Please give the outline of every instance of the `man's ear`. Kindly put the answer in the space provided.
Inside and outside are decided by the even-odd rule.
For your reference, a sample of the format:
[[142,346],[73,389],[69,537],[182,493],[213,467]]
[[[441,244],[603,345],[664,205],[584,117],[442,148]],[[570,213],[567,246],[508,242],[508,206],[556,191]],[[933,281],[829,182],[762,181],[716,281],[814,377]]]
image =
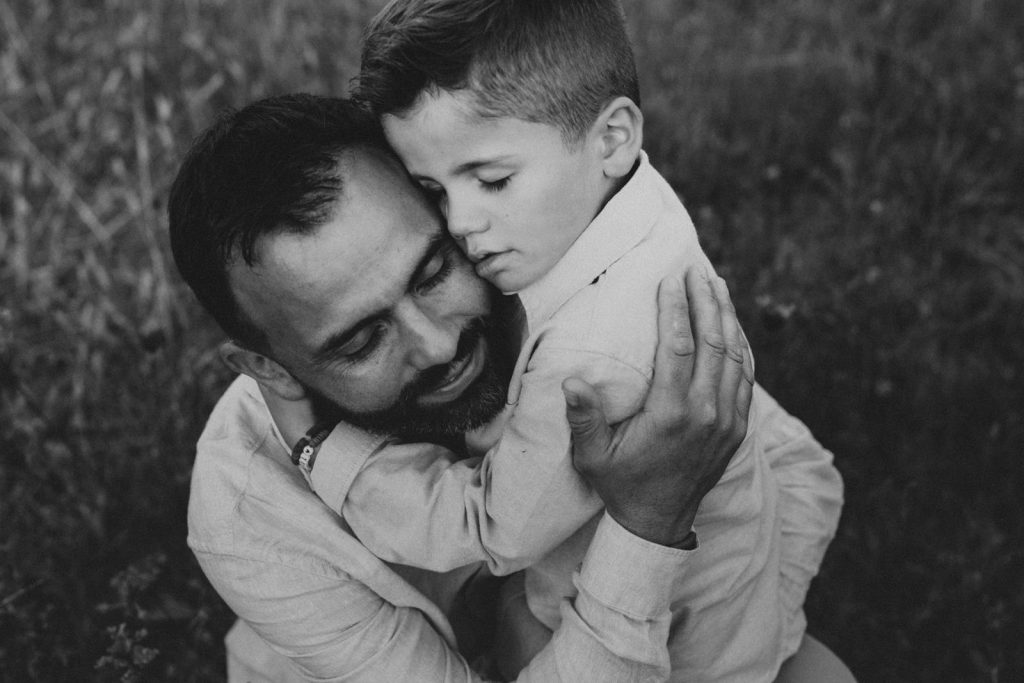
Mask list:
[[305,389],[285,368],[271,358],[246,348],[233,341],[227,341],[221,344],[219,351],[223,362],[235,372],[246,375],[254,379],[266,388],[286,400],[299,400],[306,397]]
[[594,125],[593,132],[597,137],[605,176],[612,178],[622,178],[629,174],[636,162],[642,148],[643,126],[643,115],[638,106],[628,97],[620,96],[605,106]]

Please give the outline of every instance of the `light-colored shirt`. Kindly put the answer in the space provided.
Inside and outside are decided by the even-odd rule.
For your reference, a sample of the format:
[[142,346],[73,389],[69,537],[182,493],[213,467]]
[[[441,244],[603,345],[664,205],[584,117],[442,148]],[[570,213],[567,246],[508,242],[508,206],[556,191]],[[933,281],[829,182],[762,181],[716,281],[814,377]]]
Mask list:
[[[458,652],[449,613],[461,586],[482,567],[478,564],[442,574],[386,564],[376,557],[352,534],[344,518],[324,504],[292,462],[254,381],[241,376],[230,386],[216,406],[197,445],[189,508],[189,543],[209,581],[246,626],[233,629],[228,639],[231,681],[473,681],[480,679]],[[684,573],[690,553],[650,543],[632,535],[606,516],[601,519],[592,546],[574,578],[579,597],[563,606],[562,627],[518,681],[663,681],[668,674],[669,595],[672,577]],[[384,444],[376,438],[342,424],[331,435],[316,461],[326,469],[351,465],[354,471]],[[344,495],[344,481],[331,494]],[[449,457],[438,448],[437,457]]]
[[[331,489],[338,474],[317,464],[311,474],[314,487],[333,508],[341,510],[356,534],[378,557],[443,572],[482,559],[497,574],[526,568],[527,599],[531,610],[550,629],[559,626],[561,601],[575,593],[571,577],[594,532],[602,503],[572,467],[570,436],[560,384],[565,377],[577,376],[597,388],[610,421],[625,419],[641,406],[650,383],[657,340],[657,285],[666,274],[680,276],[687,267],[710,267],[688,214],[668,184],[643,157],[634,174],[546,276],[519,293],[529,331],[509,388],[509,407],[502,419],[467,440],[472,447],[489,449],[481,462],[447,462],[413,444],[382,449],[367,460],[341,499]],[[804,629],[803,597],[835,529],[842,498],[841,481],[828,454],[758,386],[750,412],[748,434],[719,483],[703,501],[694,526],[702,545],[675,584],[671,643],[673,680],[771,680],[784,658],[796,650]],[[769,441],[777,453],[764,452]]]

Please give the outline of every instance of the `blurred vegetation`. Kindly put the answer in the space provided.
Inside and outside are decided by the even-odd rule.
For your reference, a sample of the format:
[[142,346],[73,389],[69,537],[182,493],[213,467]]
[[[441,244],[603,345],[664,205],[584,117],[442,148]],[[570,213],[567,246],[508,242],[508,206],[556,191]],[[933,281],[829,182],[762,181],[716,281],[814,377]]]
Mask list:
[[[1015,498],[1024,487],[1024,67],[1024,7],[1017,0],[774,0],[635,0],[626,3],[641,69],[648,151],[690,207],[709,253],[727,278],[758,356],[758,378],[834,452],[847,482],[847,504],[839,534],[807,603],[813,632],[838,651],[863,681],[1008,681],[1024,679],[1024,509]],[[0,0],[0,507],[0,679],[5,680],[217,680],[223,676],[222,636],[233,617],[206,584],[185,545],[185,514],[193,443],[228,376],[212,350],[218,334],[173,273],[166,242],[163,200],[185,145],[220,109],[289,90],[343,94],[357,67],[359,32],[379,2],[269,1]]]

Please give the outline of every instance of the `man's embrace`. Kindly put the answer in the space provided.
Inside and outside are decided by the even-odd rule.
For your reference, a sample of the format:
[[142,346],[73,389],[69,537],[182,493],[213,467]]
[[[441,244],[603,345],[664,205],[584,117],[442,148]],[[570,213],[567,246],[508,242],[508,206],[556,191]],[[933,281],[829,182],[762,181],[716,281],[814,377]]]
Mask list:
[[[172,188],[169,210],[173,255],[184,278],[232,340],[224,346],[224,360],[241,375],[220,399],[198,444],[189,515],[189,542],[212,584],[243,621],[280,656],[274,664],[260,664],[263,677],[375,681],[476,680],[468,655],[486,672],[490,643],[470,636],[487,630],[486,576],[480,564],[441,574],[381,562],[353,535],[337,505],[362,466],[383,446],[416,448],[415,463],[448,462],[462,456],[458,444],[464,432],[484,426],[503,409],[509,367],[518,348],[511,321],[516,311],[482,282],[449,237],[435,209],[411,183],[373,118],[345,100],[296,96],[263,101],[224,117],[195,142]],[[714,485],[745,432],[753,380],[743,337],[723,285],[691,271],[684,284],[665,282],[659,295],[659,342],[652,388],[642,412],[610,432],[587,386],[567,380],[575,465],[607,504],[588,553],[574,579],[579,595],[562,605],[562,626],[518,680],[614,681],[664,679],[668,673],[669,590],[672,577],[684,572],[688,553],[699,551],[690,530],[701,498]],[[290,455],[295,434],[281,435],[265,396],[279,416],[312,403],[320,418],[342,419],[319,450],[311,447],[297,466]],[[314,470],[332,474],[314,493],[308,484]],[[252,671],[237,669],[231,675],[253,680]]]

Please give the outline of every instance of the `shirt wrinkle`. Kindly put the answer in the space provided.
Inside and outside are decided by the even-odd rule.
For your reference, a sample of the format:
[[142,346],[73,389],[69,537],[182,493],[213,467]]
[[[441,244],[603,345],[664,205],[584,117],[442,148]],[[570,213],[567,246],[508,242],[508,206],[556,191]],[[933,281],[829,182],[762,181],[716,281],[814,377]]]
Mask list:
[[[663,202],[655,188],[649,183],[649,176],[654,173],[645,152],[641,152],[640,166],[623,188],[616,193],[550,271],[519,293],[527,314],[527,321],[531,330],[550,318],[581,289],[595,282],[627,253],[643,240],[653,227]],[[644,208],[640,214],[634,210],[638,207]]]
[[[649,386],[657,343],[657,289],[664,276],[681,276],[686,268],[711,268],[692,223],[674,191],[642,155],[636,172],[546,275],[518,293],[527,332],[507,393],[512,406],[473,442],[474,452],[484,452],[480,482],[470,481],[457,463],[425,476],[388,476],[379,463],[391,457],[408,458],[387,447],[355,477],[350,493],[361,490],[343,508],[353,527],[371,530],[374,551],[407,564],[431,566],[486,560],[497,575],[518,569],[529,558],[525,582],[527,606],[550,630],[562,623],[559,603],[578,594],[570,577],[591,541],[600,501],[572,467],[570,436],[560,384],[568,376],[578,376],[597,387],[610,423],[620,422],[641,407]],[[671,635],[672,680],[732,680],[752,665],[769,681],[803,634],[802,601],[779,596],[787,571],[798,577],[804,591],[812,573],[791,549],[784,564],[780,559],[780,499],[759,432],[773,429],[752,406],[750,434],[730,462],[725,475],[701,505],[695,526],[702,542],[672,598],[701,619],[690,619]],[[822,505],[824,523],[810,521],[809,506],[796,517],[810,539],[832,523],[833,511]],[[824,491],[834,484],[791,467],[790,487],[798,488],[795,476]],[[823,459],[821,447],[803,452],[807,462]],[[782,614],[780,604],[794,605],[796,614]],[[823,547],[820,534],[811,544],[818,544],[817,562]],[[755,405],[768,395],[755,389]]]
[[[368,682],[425,680],[452,683],[481,680],[455,650],[455,637],[445,609],[425,596],[457,595],[468,575],[464,570],[443,574],[420,570],[400,574],[373,555],[342,525],[345,519],[312,492],[268,427],[269,416],[250,379],[240,377],[230,386],[217,405],[198,444],[189,507],[189,544],[207,577],[232,609],[250,622],[236,624],[227,638],[230,683],[246,681],[343,680]],[[579,600],[565,605],[567,626],[519,680],[546,683],[562,680],[613,683],[647,677],[649,671],[667,672],[666,627],[652,611],[668,614],[668,577],[678,574],[686,554],[630,544],[633,537],[608,517],[602,518],[596,537],[605,539],[606,554],[629,557],[641,564],[631,572],[638,585],[615,610],[594,597],[600,586],[617,583],[597,558],[584,558]],[[623,608],[644,615],[640,621],[625,618],[616,611]],[[620,643],[636,643],[636,647],[623,649]]]
[[552,346],[544,348],[548,352],[560,352],[578,356],[584,354],[590,355],[610,362],[632,371],[644,382],[646,386],[649,386],[653,375],[653,366],[647,365],[640,367],[609,352],[595,349],[582,349],[563,346]]

